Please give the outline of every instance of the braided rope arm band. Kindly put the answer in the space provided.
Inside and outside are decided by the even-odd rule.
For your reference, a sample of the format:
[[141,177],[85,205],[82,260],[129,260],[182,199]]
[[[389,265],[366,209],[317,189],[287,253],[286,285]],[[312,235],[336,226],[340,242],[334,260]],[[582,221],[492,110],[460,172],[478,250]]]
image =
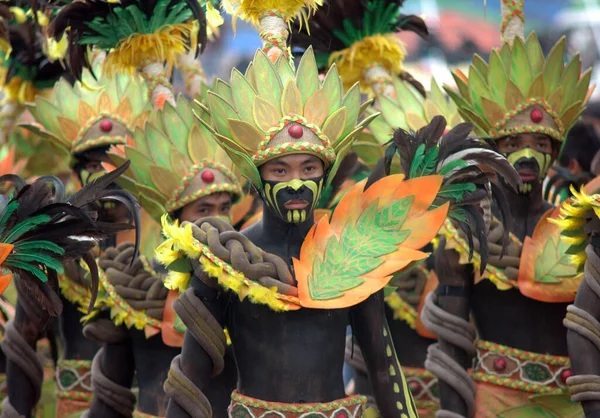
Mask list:
[[[29,379],[34,391],[34,397],[37,403],[41,396],[41,390],[43,379],[43,366],[38,357],[36,352],[26,341],[21,335],[14,324],[14,320],[10,320],[6,325],[5,332],[0,345],[8,360],[18,366]],[[3,408],[1,417],[6,418],[12,418],[21,416],[10,403],[10,399],[8,397],[3,400]]]
[[104,348],[101,348],[96,354],[92,363],[92,386],[94,394],[100,401],[120,414],[124,416],[131,416],[135,408],[136,398],[132,391],[128,388],[120,385],[109,379],[103,372],[101,365],[101,360],[104,355]]
[[[444,340],[464,350],[470,356],[474,356],[476,352],[475,343],[476,331],[471,323],[445,311],[434,303],[434,294],[430,293],[427,297],[421,318],[425,327],[438,336],[439,340]],[[468,373],[457,361],[442,351],[438,343],[429,346],[425,368],[454,389],[461,397],[467,406],[468,416],[473,417],[475,413],[475,385]],[[436,413],[436,418],[462,418],[462,416],[451,411],[441,410]]]
[[[173,306],[178,315],[186,326],[188,331],[210,358],[213,365],[212,376],[218,375],[224,369],[224,357],[227,344],[225,334],[221,326],[201,300],[195,294],[193,288],[190,288],[179,297]],[[165,393],[191,417],[196,418],[209,418],[213,415],[210,403],[206,397],[181,367],[181,354],[173,360],[164,388]]]
[[[571,353],[574,355],[600,355],[600,322],[592,315],[585,310],[573,304],[568,306],[566,316],[563,321],[563,325],[569,330],[577,334],[588,341],[596,348],[596,352],[592,354],[586,351],[585,353]],[[570,376],[566,381],[571,395],[571,400],[575,402],[592,401],[600,401],[600,376],[589,374]],[[587,245],[586,250],[587,258],[584,269],[584,276],[585,284],[590,288],[597,300],[600,300],[600,258],[594,250],[592,245]]]

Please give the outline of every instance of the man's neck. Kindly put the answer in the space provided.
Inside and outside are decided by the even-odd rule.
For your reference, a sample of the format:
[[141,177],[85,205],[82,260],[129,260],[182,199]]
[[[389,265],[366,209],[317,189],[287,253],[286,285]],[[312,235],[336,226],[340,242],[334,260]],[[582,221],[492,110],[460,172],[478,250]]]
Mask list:
[[551,208],[550,204],[543,200],[542,183],[535,183],[530,193],[526,194],[520,194],[506,187],[503,187],[509,208],[513,219],[511,231],[521,239],[524,239],[525,235],[530,236],[541,217],[547,210]]
[[248,232],[248,237],[257,245],[265,251],[273,253],[281,257],[288,262],[291,262],[291,257],[299,257],[300,249],[304,240],[310,229],[314,224],[314,215],[312,212],[303,223],[289,223],[284,221],[274,214],[265,206],[263,210],[263,217],[256,229]]

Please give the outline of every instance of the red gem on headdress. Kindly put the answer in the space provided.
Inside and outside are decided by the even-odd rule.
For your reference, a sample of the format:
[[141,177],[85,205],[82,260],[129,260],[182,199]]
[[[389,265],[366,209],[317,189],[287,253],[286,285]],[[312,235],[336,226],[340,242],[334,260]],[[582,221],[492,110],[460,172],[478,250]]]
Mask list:
[[105,119],[100,122],[100,129],[104,132],[106,133],[111,131],[113,128],[113,123],[112,121],[108,119]]
[[201,173],[201,179],[206,183],[212,183],[215,179],[214,173],[208,170],[206,170]]
[[292,125],[288,128],[288,132],[291,137],[297,139],[301,138],[303,135],[303,130],[301,126],[299,125]]
[[507,364],[506,360],[502,358],[498,358],[493,362],[493,366],[494,368],[497,372],[501,372],[505,370],[507,366]]
[[563,382],[567,382],[565,381],[574,374],[572,370],[570,369],[566,369],[561,372],[561,379]]
[[535,123],[540,123],[543,119],[543,112],[539,109],[533,109],[531,112],[530,116],[531,120]]

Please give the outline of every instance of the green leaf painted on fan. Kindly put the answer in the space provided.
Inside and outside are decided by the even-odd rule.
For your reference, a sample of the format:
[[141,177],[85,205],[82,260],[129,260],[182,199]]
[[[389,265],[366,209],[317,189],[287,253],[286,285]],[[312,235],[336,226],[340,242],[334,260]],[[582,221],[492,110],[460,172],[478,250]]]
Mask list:
[[398,246],[410,235],[411,230],[402,230],[402,226],[406,220],[415,196],[409,196],[378,209],[377,200],[367,206],[354,225],[349,224],[345,226],[339,239],[334,235],[328,240],[322,259],[316,256],[313,267],[313,275],[309,276],[308,281],[309,292],[312,299],[317,300],[327,300],[343,296],[348,291],[362,284],[365,280],[362,276],[379,267],[384,262],[380,258],[397,250]]
[[551,237],[546,242],[543,250],[540,255],[536,260],[535,265],[535,274],[534,281],[542,283],[560,283],[560,278],[576,276],[576,268],[570,262],[569,256],[567,252],[569,245],[562,240]]

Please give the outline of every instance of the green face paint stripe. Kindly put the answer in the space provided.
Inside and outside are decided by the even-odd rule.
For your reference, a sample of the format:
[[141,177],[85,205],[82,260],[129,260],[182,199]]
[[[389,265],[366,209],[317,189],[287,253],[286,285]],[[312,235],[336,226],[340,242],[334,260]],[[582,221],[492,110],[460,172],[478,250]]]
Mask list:
[[317,191],[313,190],[313,197],[314,195],[313,203],[310,210],[311,212],[314,211],[320,200],[320,198],[323,188],[324,183],[324,179],[321,179],[318,184],[317,187]]
[[540,169],[538,176],[540,180],[544,178],[550,166],[552,159],[551,154],[547,153],[543,153],[532,149],[527,147],[528,148],[511,153],[507,153],[506,157],[509,163],[514,166],[519,159],[524,158],[534,158],[537,162]]
[[[282,214],[280,209],[274,200],[275,200],[275,193],[272,193],[271,187],[269,183],[265,184],[264,190],[265,196],[268,202],[270,207],[276,209],[280,217],[283,217],[283,214]],[[288,216],[289,218],[289,214],[288,212]]]

